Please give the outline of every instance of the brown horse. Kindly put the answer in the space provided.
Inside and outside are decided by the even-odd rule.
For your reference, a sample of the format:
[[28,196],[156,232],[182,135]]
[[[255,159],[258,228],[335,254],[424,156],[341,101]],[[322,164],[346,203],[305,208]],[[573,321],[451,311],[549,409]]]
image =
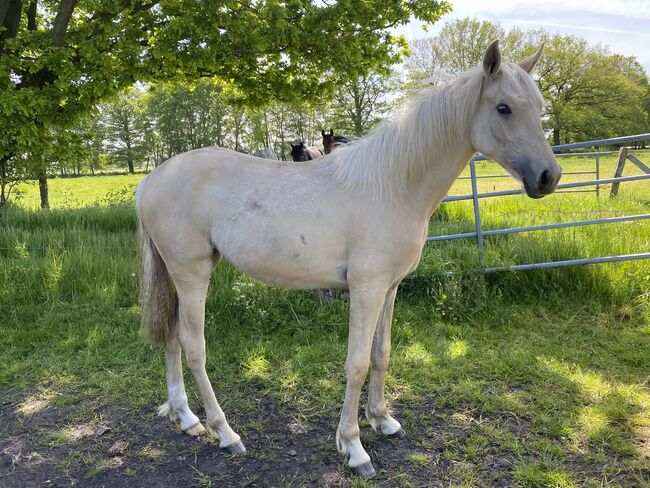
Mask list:
[[323,139],[323,145],[325,154],[329,154],[337,145],[348,144],[346,143],[352,142],[348,138],[339,135],[335,135],[333,129],[330,130],[328,135],[324,130],[321,131]]

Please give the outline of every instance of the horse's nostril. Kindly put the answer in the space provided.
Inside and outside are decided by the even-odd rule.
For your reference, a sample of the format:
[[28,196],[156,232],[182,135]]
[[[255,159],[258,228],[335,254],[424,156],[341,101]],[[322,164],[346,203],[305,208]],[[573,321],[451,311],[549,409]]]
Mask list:
[[544,170],[541,175],[540,178],[539,184],[540,188],[544,188],[548,186],[551,181],[551,176],[549,170]]

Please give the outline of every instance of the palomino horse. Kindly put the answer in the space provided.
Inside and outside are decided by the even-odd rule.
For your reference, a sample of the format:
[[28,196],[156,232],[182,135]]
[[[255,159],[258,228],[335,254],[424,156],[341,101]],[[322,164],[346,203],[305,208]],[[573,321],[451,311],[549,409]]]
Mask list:
[[314,146],[306,147],[302,141],[297,145],[291,144],[292,151],[291,152],[292,158],[294,162],[302,162],[317,159],[323,156],[323,152],[318,148]]
[[352,141],[348,138],[339,135],[335,135],[333,130],[331,128],[328,135],[324,130],[321,131],[322,135],[322,141],[324,149],[325,154],[329,154],[337,145],[346,144]]
[[518,64],[502,63],[497,41],[486,50],[481,68],[470,71],[449,84],[425,92],[399,119],[373,132],[367,139],[344,146],[322,158],[302,165],[266,160],[219,148],[204,148],[175,156],[148,175],[138,188],[137,203],[141,249],[141,291],[142,325],[151,342],[165,347],[168,400],[159,411],[179,420],[181,429],[194,436],[205,429],[188,405],[181,369],[181,347],[199,388],[209,426],[219,435],[221,447],[233,452],[245,451],[239,435],[230,427],[216,399],[205,369],[204,310],[206,293],[213,268],[223,256],[242,271],[272,286],[299,288],[348,287],[350,296],[348,351],[345,366],[347,385],[336,437],[337,448],[348,457],[348,464],[364,477],[372,477],[375,471],[359,437],[358,412],[360,392],[370,367],[367,414],[370,425],[381,434],[403,436],[400,423],[389,414],[384,395],[385,374],[389,360],[393,305],[399,282],[419,264],[430,217],[472,155],[478,151],[495,160],[522,182],[529,197],[538,198],[553,192],[562,172],[547,142],[540,121],[543,99],[530,74],[543,49]]

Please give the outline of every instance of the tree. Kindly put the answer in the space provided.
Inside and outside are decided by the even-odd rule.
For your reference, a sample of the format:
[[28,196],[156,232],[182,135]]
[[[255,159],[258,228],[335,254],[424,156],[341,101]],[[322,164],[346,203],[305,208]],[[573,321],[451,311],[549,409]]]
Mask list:
[[0,158],[0,207],[6,205],[11,195],[17,184],[29,178],[30,174],[27,170],[27,166],[24,161],[17,157],[6,157]]
[[102,106],[104,130],[106,136],[105,140],[113,161],[119,164],[126,164],[130,175],[135,173],[135,162],[144,159],[145,155],[143,144],[144,129],[141,112],[144,94],[139,90],[135,88],[121,93],[113,102]]
[[[332,88],[341,75],[360,75],[375,67],[389,65],[399,61],[406,48],[406,40],[393,35],[389,28],[407,23],[413,17],[432,23],[451,8],[447,3],[436,0],[381,1],[324,3],[299,0],[283,3],[272,0],[247,0],[187,3],[176,0],[161,2],[157,0],[112,1],[66,0],[51,2],[4,0],[0,5],[0,86],[0,131],[3,135],[0,158],[15,158],[23,162],[22,155],[32,155],[45,163],[44,149],[53,142],[52,132],[70,127],[78,116],[87,112],[99,102],[140,80],[149,82],[161,78],[204,77],[215,76],[228,83],[248,102],[261,104],[272,99],[287,100],[306,94],[312,97]],[[46,166],[37,171],[45,184]]]
[[329,118],[329,125],[337,127],[337,131],[360,137],[364,135],[379,122],[390,108],[390,97],[395,91],[395,87],[390,83],[395,79],[390,76],[376,72],[372,72],[368,75],[363,75],[344,84],[342,88],[337,91],[331,114]]
[[426,80],[435,84],[479,65],[485,51],[492,41],[499,38],[503,55],[509,60],[519,59],[527,47],[523,41],[523,32],[517,28],[507,33],[498,23],[468,18],[463,18],[450,23],[446,23],[442,30],[435,37],[416,40],[412,48],[412,52],[406,62],[406,67],[411,81],[418,83]]
[[205,146],[215,145],[224,146],[226,118],[229,110],[228,103],[228,97],[223,94],[223,85],[211,79],[205,79],[193,84],[171,83],[158,84],[151,87],[146,104],[146,113],[164,148],[167,158],[184,151]]
[[600,46],[589,46],[585,40],[575,36],[549,35],[541,30],[528,34],[532,43],[546,42],[545,53],[537,67],[538,83],[547,101],[545,125],[552,133],[553,145],[572,141],[619,136],[645,130],[647,115],[642,101],[648,86],[647,77],[636,60],[611,54],[607,48]]

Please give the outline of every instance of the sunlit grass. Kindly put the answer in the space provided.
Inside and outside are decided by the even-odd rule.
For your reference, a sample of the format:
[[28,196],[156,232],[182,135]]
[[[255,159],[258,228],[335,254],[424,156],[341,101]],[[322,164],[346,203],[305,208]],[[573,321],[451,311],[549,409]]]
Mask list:
[[[126,175],[122,174],[112,175],[89,177],[56,177],[48,179],[49,201],[51,208],[74,208],[95,205],[105,206],[110,203],[111,195],[115,198],[122,189],[131,191],[145,175],[142,174]],[[38,182],[32,181],[19,185],[15,191],[16,204],[27,209],[37,209],[40,205],[40,198]]]

